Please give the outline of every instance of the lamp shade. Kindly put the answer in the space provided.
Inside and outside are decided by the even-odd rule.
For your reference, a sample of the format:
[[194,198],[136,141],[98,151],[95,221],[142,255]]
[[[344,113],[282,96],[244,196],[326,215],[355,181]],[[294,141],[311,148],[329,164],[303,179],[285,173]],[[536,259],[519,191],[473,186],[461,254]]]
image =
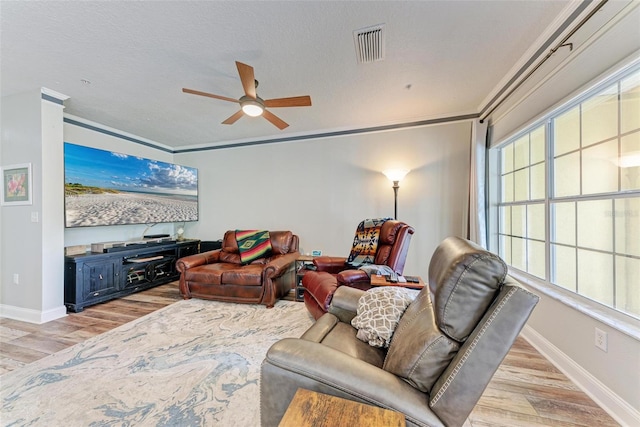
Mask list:
[[400,181],[404,178],[409,171],[410,170],[400,169],[390,169],[383,171],[383,173],[389,180],[393,182]]

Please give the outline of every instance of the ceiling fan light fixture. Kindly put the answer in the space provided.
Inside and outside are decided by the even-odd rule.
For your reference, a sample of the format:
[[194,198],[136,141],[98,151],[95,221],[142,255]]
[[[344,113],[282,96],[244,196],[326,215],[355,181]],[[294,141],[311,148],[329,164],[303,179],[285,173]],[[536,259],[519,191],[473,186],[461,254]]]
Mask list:
[[309,95],[290,97],[269,99],[266,101],[257,96],[256,90],[258,83],[254,76],[254,69],[249,65],[236,61],[236,65],[244,91],[245,95],[237,99],[186,88],[181,89],[183,92],[201,96],[204,96],[239,104],[241,108],[221,123],[227,125],[233,124],[237,121],[244,115],[252,117],[262,116],[269,122],[281,130],[286,129],[289,125],[280,118],[271,112],[266,110],[265,106],[270,108],[283,107],[304,107],[312,105],[311,99]]
[[256,99],[256,100],[248,98],[250,99],[241,99],[240,104],[241,102],[241,107],[244,113],[252,117],[256,117],[262,115],[264,111],[264,107],[262,103]]

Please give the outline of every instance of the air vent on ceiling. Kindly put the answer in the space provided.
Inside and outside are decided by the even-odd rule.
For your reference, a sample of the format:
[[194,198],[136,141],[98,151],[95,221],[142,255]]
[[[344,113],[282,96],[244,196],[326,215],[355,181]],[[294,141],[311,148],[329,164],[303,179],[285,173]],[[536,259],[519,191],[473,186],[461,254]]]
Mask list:
[[385,23],[357,30],[353,32],[357,58],[358,63],[369,63],[383,60],[385,55]]

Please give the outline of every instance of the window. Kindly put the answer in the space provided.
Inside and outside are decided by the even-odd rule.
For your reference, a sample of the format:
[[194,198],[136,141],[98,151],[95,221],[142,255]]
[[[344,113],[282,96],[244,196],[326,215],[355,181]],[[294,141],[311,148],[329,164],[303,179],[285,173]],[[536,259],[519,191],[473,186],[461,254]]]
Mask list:
[[636,68],[625,75],[598,88],[589,94],[547,117],[500,147],[500,191],[498,239],[500,256],[512,267],[629,315],[640,318],[640,67]]
[[506,262],[514,267],[545,279],[545,163],[545,127],[541,126],[520,137],[502,149],[501,158],[501,186],[502,190],[500,212],[500,252]]

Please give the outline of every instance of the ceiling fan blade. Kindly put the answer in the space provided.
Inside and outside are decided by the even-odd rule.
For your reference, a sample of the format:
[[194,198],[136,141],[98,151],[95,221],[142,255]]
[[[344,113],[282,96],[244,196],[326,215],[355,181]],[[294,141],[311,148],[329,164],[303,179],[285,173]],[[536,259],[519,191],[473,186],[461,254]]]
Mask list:
[[254,99],[257,97],[256,92],[255,82],[254,71],[253,67],[243,63],[236,61],[236,64],[241,81],[246,95]]
[[310,96],[302,96],[282,98],[265,100],[264,103],[265,106],[270,108],[281,107],[299,107],[310,106],[312,105]]
[[230,125],[236,122],[239,118],[243,116],[244,114],[242,110],[240,110],[234,114],[221,123]]
[[281,130],[289,126],[288,124],[278,117],[272,113],[267,110],[264,110],[262,116],[266,119]]
[[188,93],[201,96],[209,97],[213,98],[232,102],[239,103],[239,100],[231,98],[213,94],[199,91],[185,88],[181,89],[184,93]]

